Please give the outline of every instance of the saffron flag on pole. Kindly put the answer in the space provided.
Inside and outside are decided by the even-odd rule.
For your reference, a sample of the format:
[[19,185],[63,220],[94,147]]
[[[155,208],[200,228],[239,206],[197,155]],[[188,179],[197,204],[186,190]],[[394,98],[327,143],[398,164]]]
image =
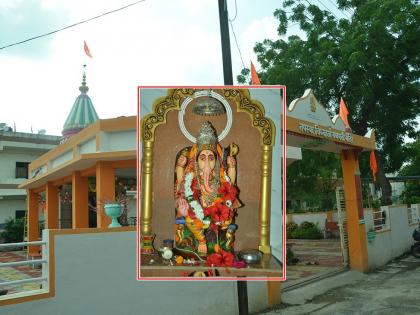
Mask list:
[[375,183],[376,181],[377,165],[376,158],[374,150],[372,150],[370,154],[370,166],[372,173],[374,181]]
[[342,119],[344,123],[346,128],[350,128],[348,121],[347,116],[349,113],[344,101],[342,97],[340,100],[339,111],[339,115],[341,119]]
[[87,56],[91,58],[93,58],[91,54],[88,46],[87,45],[86,41],[84,41],[84,50]]
[[261,85],[258,75],[254,66],[251,60],[251,84],[254,85]]

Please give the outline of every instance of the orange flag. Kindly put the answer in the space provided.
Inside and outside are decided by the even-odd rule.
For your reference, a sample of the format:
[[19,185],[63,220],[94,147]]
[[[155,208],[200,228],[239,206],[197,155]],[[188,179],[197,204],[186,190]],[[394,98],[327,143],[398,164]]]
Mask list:
[[375,183],[376,181],[377,165],[375,154],[373,150],[372,150],[370,154],[370,166],[372,173],[374,181]]
[[350,128],[348,121],[347,116],[349,113],[344,101],[342,97],[340,100],[339,113],[340,118],[342,119],[344,123],[346,128]]
[[252,62],[251,60],[251,84],[254,85],[261,85],[258,75]]
[[87,45],[86,41],[84,41],[84,50],[87,56],[91,58],[93,58]]

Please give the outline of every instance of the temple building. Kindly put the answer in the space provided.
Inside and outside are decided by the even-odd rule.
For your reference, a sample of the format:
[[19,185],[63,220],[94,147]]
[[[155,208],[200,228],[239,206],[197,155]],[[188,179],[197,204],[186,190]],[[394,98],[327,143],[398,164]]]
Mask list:
[[[122,117],[110,119],[99,119],[98,115],[90,98],[87,93],[89,89],[86,82],[86,74],[83,72],[83,79],[79,89],[81,93],[76,99],[63,127],[61,144],[31,163],[28,170],[29,174],[28,180],[19,187],[28,191],[28,241],[34,241],[42,237],[39,233],[40,221],[46,221],[43,225],[46,229],[86,228],[107,227],[110,221],[103,212],[102,205],[123,195],[126,200],[124,225],[135,224],[136,158],[136,117]],[[35,254],[39,249],[36,245],[28,249]]]

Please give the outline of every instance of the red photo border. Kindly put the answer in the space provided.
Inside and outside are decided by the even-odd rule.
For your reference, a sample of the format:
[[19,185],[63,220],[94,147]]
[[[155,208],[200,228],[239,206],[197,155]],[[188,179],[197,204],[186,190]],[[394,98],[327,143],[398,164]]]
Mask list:
[[[212,281],[285,281],[286,279],[286,110],[286,85],[253,85],[231,86],[194,86],[137,86],[137,100],[138,104],[137,111],[137,197],[137,214],[136,237],[136,280],[140,281]],[[281,277],[227,277],[141,277],[140,272],[141,267],[140,258],[140,191],[141,173],[140,148],[141,150],[140,141],[140,89],[174,89],[177,88],[191,88],[196,89],[200,88],[211,89],[223,89],[227,88],[244,89],[278,89],[282,91],[283,112],[282,110],[283,118],[281,119],[282,125],[282,129],[281,136],[283,145],[282,146],[283,159],[282,170],[283,174],[282,179],[282,189],[283,193],[282,200],[282,245],[283,265]]]

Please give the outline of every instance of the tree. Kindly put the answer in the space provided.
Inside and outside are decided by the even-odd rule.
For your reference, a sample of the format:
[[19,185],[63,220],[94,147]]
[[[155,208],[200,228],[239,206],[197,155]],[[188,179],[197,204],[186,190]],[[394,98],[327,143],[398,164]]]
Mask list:
[[[406,145],[406,149],[410,158],[405,166],[400,170],[399,174],[403,176],[420,176],[420,133],[418,131],[416,141]],[[420,203],[420,179],[414,179],[406,182],[404,191],[403,191],[402,195],[404,203],[411,204]]]
[[314,151],[302,149],[302,160],[292,163],[287,169],[287,198],[293,200],[303,200],[309,203],[312,208],[318,208],[321,210],[332,210],[335,206],[335,190],[337,183],[337,179],[341,174],[337,173],[340,168],[340,161],[337,155],[320,151]]
[[[254,49],[261,65],[260,81],[265,84],[277,84],[282,83],[287,85],[288,102],[302,95],[306,88],[314,89],[319,100],[332,112],[337,111],[340,97],[345,99],[350,113],[349,121],[354,133],[363,135],[371,128],[376,129],[378,171],[377,178],[382,191],[382,204],[391,204],[391,187],[384,173],[398,171],[406,158],[403,143],[404,136],[413,137],[417,124],[415,120],[420,111],[420,85],[419,75],[420,43],[417,38],[420,33],[420,7],[407,0],[337,0],[340,9],[348,9],[354,12],[349,19],[337,19],[331,12],[321,9],[307,0],[286,0],[283,5],[284,9],[278,9],[273,13],[279,22],[278,33],[280,38],[276,40],[265,40],[261,43],[257,43]],[[283,39],[287,31],[289,22],[298,23],[307,38],[302,38],[296,35]],[[239,83],[245,82],[246,68],[238,78]]]

